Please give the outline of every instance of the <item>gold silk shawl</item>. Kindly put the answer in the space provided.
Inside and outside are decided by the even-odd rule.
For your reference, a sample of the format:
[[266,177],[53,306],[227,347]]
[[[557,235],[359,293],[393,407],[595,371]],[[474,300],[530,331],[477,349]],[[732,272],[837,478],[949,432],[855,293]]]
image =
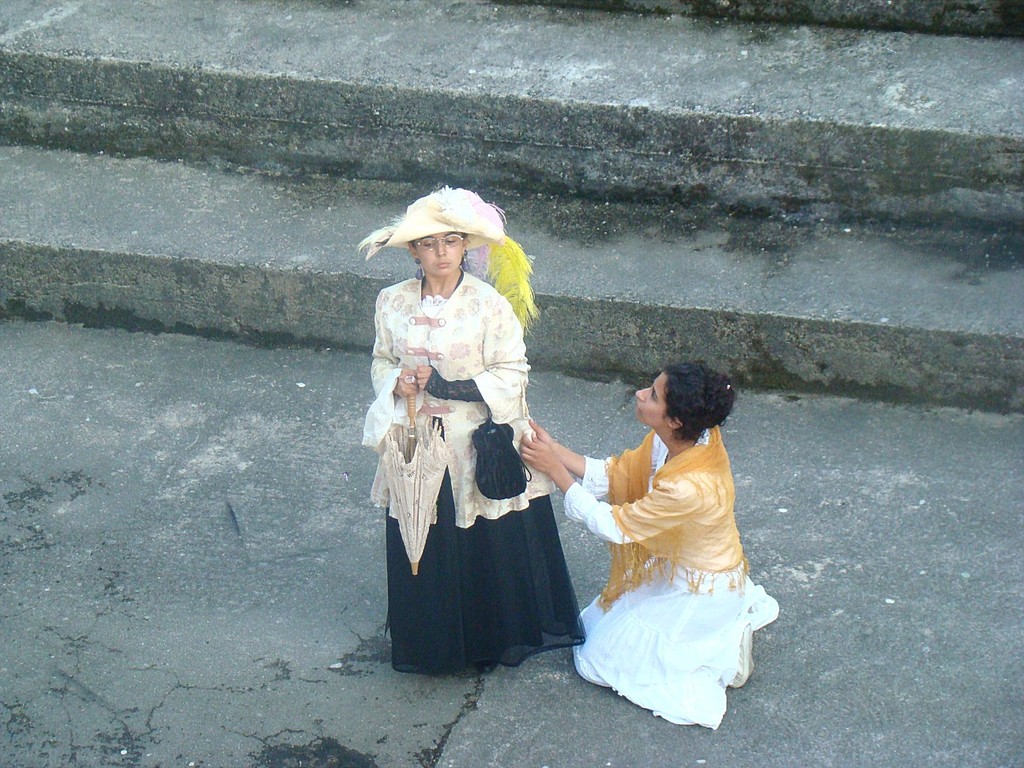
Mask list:
[[611,545],[612,556],[608,583],[601,594],[600,605],[606,610],[623,594],[653,580],[657,574],[672,579],[678,566],[684,568],[691,591],[697,592],[706,577],[719,573],[730,573],[729,589],[741,588],[747,567],[734,516],[735,491],[729,460],[721,438],[720,428],[711,428],[708,445],[696,445],[668,460],[656,473],[649,489],[654,432],[649,433],[640,446],[608,461],[609,497],[615,522],[632,542]]

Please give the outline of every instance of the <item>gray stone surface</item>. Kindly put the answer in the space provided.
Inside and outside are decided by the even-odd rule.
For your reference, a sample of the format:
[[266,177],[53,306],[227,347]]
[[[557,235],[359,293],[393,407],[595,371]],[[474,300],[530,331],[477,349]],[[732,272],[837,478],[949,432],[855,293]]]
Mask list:
[[[1024,315],[1019,311],[1024,195],[1024,48],[1019,40],[945,38],[460,3],[7,0],[0,7],[0,182],[0,314],[320,344],[319,349],[261,349],[191,336],[133,334],[52,323],[0,321],[0,767],[217,766],[616,766],[1021,766],[1022,663],[1020,542],[1024,417],[803,395],[798,388],[1018,410],[1024,407]],[[739,519],[755,576],[782,604],[782,617],[756,638],[757,669],[717,732],[675,727],[575,677],[568,652],[547,653],[515,669],[434,679],[394,674],[386,661],[381,514],[366,502],[374,458],[355,440],[369,396],[366,352],[373,294],[408,271],[398,252],[366,264],[353,257],[355,241],[438,181],[467,183],[506,205],[513,232],[535,256],[544,318],[530,338],[533,412],[570,445],[601,456],[638,442],[626,384],[670,357],[703,357],[776,394],[743,392],[726,430],[740,495]],[[581,601],[600,589],[607,554],[577,526],[560,526]],[[201,162],[197,165],[102,157],[103,152]],[[570,370],[604,374],[604,383],[568,378]],[[984,0],[960,10],[984,15],[994,8]],[[92,157],[30,147],[85,149]]]
[[[1024,410],[1023,232],[996,225],[931,227],[869,225],[840,217],[780,216],[763,220],[691,207],[592,203],[534,196],[489,195],[507,210],[510,231],[535,258],[534,283],[544,312],[531,337],[532,359],[543,367],[596,375],[648,376],[663,354],[704,357],[757,387],[813,390],[1005,410]],[[372,342],[372,305],[380,286],[411,275],[409,255],[391,248],[367,264],[355,251],[361,237],[389,221],[429,187],[245,174],[143,160],[122,160],[24,148],[0,149],[0,310],[30,316],[37,312],[81,322],[308,341],[365,350]]]
[[[1017,722],[1024,688],[1020,539],[1024,458],[1024,417],[743,391],[725,431],[737,481],[738,516],[754,578],[780,601],[781,617],[755,637],[755,673],[746,687],[729,693],[729,711],[719,731],[673,726],[574,675],[569,652],[551,652],[485,676],[426,678],[392,673],[387,661],[381,513],[366,502],[374,457],[356,441],[369,396],[368,356],[329,350],[261,349],[182,336],[87,330],[62,324],[11,321],[0,324],[0,699],[3,768],[344,766],[629,768],[838,766],[873,768],[880,765],[981,768],[1020,766],[1024,745]],[[621,450],[642,437],[622,382],[596,383],[535,371],[531,378],[531,411],[568,444],[598,456]],[[581,601],[599,590],[608,560],[604,548],[580,527],[561,521],[562,540]]]
[[803,0],[797,3],[790,0],[567,0],[563,2],[547,2],[543,4],[619,11],[624,10],[662,14],[675,13],[763,22],[814,23],[865,29],[873,28],[946,34],[1002,35],[1024,35],[1024,8],[1018,0],[978,0],[968,3],[957,0],[916,0],[910,1],[876,0]]
[[613,198],[696,200],[776,211],[831,203],[872,215],[987,218],[1024,222],[1024,43],[1016,39],[965,38],[743,23],[472,3],[388,2],[333,3],[104,0],[96,3],[11,2],[0,8],[0,139],[12,143],[239,164],[267,169],[326,171],[337,175],[427,183],[441,181]]

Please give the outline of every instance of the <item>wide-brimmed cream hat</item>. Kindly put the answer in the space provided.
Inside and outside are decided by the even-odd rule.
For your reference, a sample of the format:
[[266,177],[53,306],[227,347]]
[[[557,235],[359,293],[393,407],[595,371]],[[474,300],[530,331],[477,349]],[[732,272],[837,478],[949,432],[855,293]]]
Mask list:
[[375,255],[381,248],[391,246],[403,247],[420,238],[439,233],[457,232],[467,236],[466,248],[473,249],[485,245],[501,245],[505,239],[503,214],[496,206],[486,203],[475,193],[468,190],[444,187],[416,200],[406,210],[405,215],[386,227],[376,230],[364,239],[359,246],[360,250],[366,250],[368,259]]
[[466,256],[463,265],[466,270],[490,282],[509,302],[524,328],[528,328],[539,314],[530,280],[532,260],[514,239],[506,235],[504,211],[469,190],[451,188],[447,186],[418,199],[408,206],[405,214],[389,226],[374,231],[360,242],[358,250],[365,250],[367,260],[386,246],[403,247],[418,239],[432,235],[450,232],[462,233],[466,238]]

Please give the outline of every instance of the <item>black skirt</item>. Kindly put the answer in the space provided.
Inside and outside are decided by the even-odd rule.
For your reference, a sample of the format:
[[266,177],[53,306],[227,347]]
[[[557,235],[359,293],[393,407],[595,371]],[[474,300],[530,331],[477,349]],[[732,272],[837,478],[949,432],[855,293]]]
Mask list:
[[388,619],[392,644],[392,665],[397,671],[430,674],[459,672],[469,667],[485,670],[499,663],[513,667],[534,653],[581,644],[584,638],[578,606],[562,550],[549,496],[535,498],[527,509],[508,513],[497,520],[478,518],[469,529],[455,526],[455,509],[450,476],[446,473],[438,498],[438,520],[430,529],[417,576],[413,576],[396,519],[387,516]]

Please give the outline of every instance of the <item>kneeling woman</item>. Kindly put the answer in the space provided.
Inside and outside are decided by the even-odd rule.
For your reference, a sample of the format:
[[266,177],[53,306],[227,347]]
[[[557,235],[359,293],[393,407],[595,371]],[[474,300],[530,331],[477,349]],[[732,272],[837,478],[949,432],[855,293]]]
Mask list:
[[[577,672],[590,682],[610,687],[633,702],[674,723],[718,727],[726,710],[726,687],[743,685],[752,670],[752,632],[777,619],[779,604],[751,581],[734,517],[734,483],[719,427],[732,410],[735,393],[727,377],[698,364],[669,365],[648,388],[636,392],[636,415],[651,431],[639,447],[603,462],[577,454],[554,441],[546,431],[534,422],[535,438],[523,440],[521,451],[528,464],[548,474],[565,494],[565,512],[612,545],[612,563],[607,587],[582,613],[587,642],[574,650]],[[607,494],[611,504],[597,500]]]
[[[539,472],[509,499],[485,497],[475,482],[476,453],[471,436],[490,415],[495,422],[513,425],[516,445],[529,424],[526,396],[528,373],[523,324],[535,310],[528,281],[529,261],[517,244],[505,235],[502,212],[467,190],[444,188],[412,203],[401,220],[368,236],[361,245],[372,255],[383,246],[399,246],[417,263],[418,276],[381,290],[376,303],[374,344],[371,376],[377,397],[366,418],[363,443],[379,451],[394,425],[407,423],[410,409],[419,429],[439,429],[444,441],[443,478],[436,501],[436,515],[414,574],[389,489],[383,456],[371,498],[382,506],[390,506],[386,522],[388,606],[393,668],[402,672],[451,673],[470,667],[487,670],[497,664],[515,665],[533,653],[583,642],[578,607],[565,562],[550,501],[551,480]],[[485,280],[468,272],[472,264]],[[504,282],[509,274],[518,275],[511,285]],[[492,276],[503,293],[486,280]],[[518,303],[518,314],[505,293]]]

